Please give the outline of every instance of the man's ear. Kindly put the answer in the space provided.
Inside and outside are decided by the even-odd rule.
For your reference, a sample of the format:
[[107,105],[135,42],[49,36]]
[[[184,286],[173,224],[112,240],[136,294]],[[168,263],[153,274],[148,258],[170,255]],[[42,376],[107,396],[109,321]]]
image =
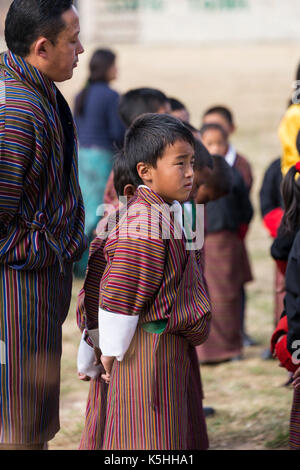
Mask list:
[[39,58],[46,59],[48,58],[49,50],[49,49],[51,45],[50,41],[46,38],[45,37],[41,37],[33,44],[32,48],[32,52],[35,56]]
[[151,167],[148,163],[140,162],[139,162],[136,167],[137,172],[141,180],[148,183],[152,182],[152,165]]

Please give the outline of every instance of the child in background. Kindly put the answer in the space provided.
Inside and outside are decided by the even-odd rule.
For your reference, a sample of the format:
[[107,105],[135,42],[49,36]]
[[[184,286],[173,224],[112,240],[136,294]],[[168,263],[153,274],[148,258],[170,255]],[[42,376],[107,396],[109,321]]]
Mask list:
[[294,395],[290,421],[290,448],[294,450],[300,449],[300,364],[299,344],[300,332],[300,252],[300,179],[298,175],[300,172],[300,162],[290,168],[283,181],[282,188],[282,192],[285,210],[280,229],[283,236],[290,235],[294,240],[289,254],[285,277],[286,287],[286,293],[284,301],[284,311],[271,340],[271,350],[277,357],[282,365],[293,375]]
[[[105,426],[107,393],[108,385],[100,376],[105,373],[104,367],[99,363],[99,352],[93,348],[93,344],[89,336],[89,331],[95,331],[98,327],[99,289],[101,279],[107,263],[104,254],[104,248],[107,238],[107,232],[111,218],[113,223],[113,214],[101,220],[102,229],[90,245],[88,265],[84,284],[78,296],[76,312],[78,326],[83,333],[80,348],[78,355],[78,375],[80,380],[87,381],[91,379],[86,411],[86,416],[85,425],[79,448],[81,450],[96,450],[102,448],[103,433]],[[113,173],[114,171],[114,183],[118,196],[125,196],[128,202],[133,198],[136,189],[125,158],[121,151],[114,158]],[[85,357],[81,357],[81,350],[88,351]],[[90,351],[86,350],[90,347]]]
[[[232,113],[227,107],[223,106],[215,106],[206,110],[203,115],[202,122],[202,126],[206,124],[216,123],[222,126],[226,132],[228,136],[228,138],[235,132],[236,128],[233,117]],[[250,193],[252,187],[253,181],[252,170],[250,165],[247,159],[239,153],[236,150],[230,141],[228,140],[226,147],[226,151],[225,158],[228,164],[233,167],[237,169],[242,176],[244,180],[246,187]]]
[[[264,175],[263,181],[259,195],[260,199],[260,207],[264,225],[272,238],[276,238],[278,230],[283,214],[283,202],[281,194],[281,184],[282,180],[281,165],[281,160],[279,157],[269,165]],[[275,262],[274,291],[274,322],[276,327],[283,310],[283,301],[285,294],[285,284],[284,275]],[[262,352],[262,359],[272,359],[270,348]]]
[[191,122],[190,121],[190,115],[188,110],[184,104],[182,102],[175,98],[169,98],[169,101],[171,109],[170,114],[179,119],[187,123]]
[[197,348],[199,360],[203,362],[220,362],[224,360],[231,360],[240,359],[242,354],[242,338],[240,320],[240,312],[242,300],[242,286],[251,279],[247,264],[243,264],[243,238],[253,213],[247,190],[241,176],[235,168],[231,168],[226,162],[224,157],[228,142],[225,130],[219,124],[207,124],[200,130],[203,143],[211,153],[217,151],[221,154],[214,158],[214,164],[213,175],[219,176],[216,180],[212,177],[197,194],[198,201],[205,202],[203,191],[205,188],[208,201],[214,195],[211,187],[214,181],[219,181],[220,175],[224,174],[224,180],[228,180],[228,173],[231,173],[232,188],[229,194],[206,204],[206,235],[204,247],[205,259],[205,274],[212,306],[212,322],[210,335],[205,344]]
[[[100,283],[99,310],[99,341],[102,354],[101,361],[106,371],[104,379],[109,382],[107,401],[101,410],[102,435],[103,449],[149,449],[153,450],[174,449],[207,449],[208,443],[200,393],[201,388],[198,365],[194,346],[206,340],[210,319],[210,307],[203,284],[201,268],[197,261],[197,252],[187,252],[183,231],[181,239],[174,236],[175,229],[173,221],[168,219],[170,239],[164,240],[161,235],[161,217],[166,209],[176,200],[182,203],[189,198],[193,177],[194,139],[189,130],[178,120],[166,115],[146,114],[137,119],[126,133],[124,152],[135,185],[139,185],[135,197],[129,202],[132,213],[128,212],[128,220],[121,217],[107,239],[104,250],[107,264]],[[129,233],[128,237],[119,237],[126,222],[132,227],[139,225],[141,232]],[[153,211],[158,211],[154,221],[160,221],[157,227],[153,223]],[[180,204],[174,203],[175,207],[180,208]]]
[[[169,114],[171,110],[169,101],[166,95],[161,91],[157,89],[144,87],[130,90],[120,97],[119,111],[120,117],[127,129],[137,117],[145,113]],[[118,206],[118,198],[113,183],[114,177],[112,171],[108,179],[104,193],[104,203],[111,204],[117,208]]]
[[[203,125],[212,123],[216,123],[222,126],[225,130],[229,138],[235,132],[236,128],[231,110],[224,106],[215,106],[206,110],[203,115],[202,123]],[[243,178],[245,185],[250,195],[253,182],[252,169],[247,159],[236,151],[233,145],[228,140],[225,158],[228,164],[236,169],[240,173]],[[243,342],[244,346],[251,346],[257,343],[246,333],[245,328],[246,295],[244,288],[242,288],[241,324],[243,335]],[[251,271],[249,257],[245,246],[244,244],[243,255],[245,264],[248,264],[249,271]],[[223,153],[214,152],[222,155]]]

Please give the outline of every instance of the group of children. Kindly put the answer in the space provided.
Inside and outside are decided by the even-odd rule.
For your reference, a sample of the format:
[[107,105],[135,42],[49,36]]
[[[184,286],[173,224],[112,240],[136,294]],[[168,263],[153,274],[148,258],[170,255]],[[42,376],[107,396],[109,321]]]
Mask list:
[[[223,106],[212,107],[204,113],[199,131],[189,123],[189,113],[180,101],[152,88],[139,88],[123,94],[119,108],[121,118],[127,129],[123,149],[115,156],[113,170],[107,183],[104,200],[109,209],[98,225],[95,238],[91,244],[85,281],[78,298],[77,319],[82,335],[78,356],[79,376],[81,380],[91,380],[86,412],[85,426],[79,449],[207,449],[209,445],[202,402],[203,396],[199,364],[242,359],[243,345],[253,343],[245,331],[246,285],[253,277],[244,239],[253,215],[250,194],[253,179],[250,165],[246,158],[238,154],[228,139],[235,128],[231,112]],[[266,173],[260,196],[263,220],[274,238],[283,213],[283,203],[278,186],[280,178],[276,162]],[[196,224],[194,208],[198,204],[205,204],[204,230],[205,234],[204,245],[192,250],[187,249],[188,233],[193,233]],[[183,209],[188,204],[192,209],[192,222],[186,222]],[[271,348],[277,348],[275,332]],[[283,276],[279,260],[276,270]],[[169,237],[162,236],[166,226]],[[285,208],[291,203],[286,197]],[[267,193],[273,197],[268,201]]]

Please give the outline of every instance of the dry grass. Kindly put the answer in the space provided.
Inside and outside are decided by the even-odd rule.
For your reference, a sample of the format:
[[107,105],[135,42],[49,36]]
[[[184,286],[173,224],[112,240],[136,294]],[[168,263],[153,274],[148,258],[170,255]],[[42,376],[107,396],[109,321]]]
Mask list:
[[[260,354],[268,344],[273,325],[272,301],[273,265],[269,255],[270,240],[262,227],[258,207],[258,194],[264,169],[280,152],[277,129],[291,90],[291,84],[298,59],[299,49],[297,44],[285,43],[219,47],[163,48],[135,46],[121,46],[116,48],[119,54],[120,78],[114,87],[122,92],[137,86],[152,86],[161,88],[168,94],[182,99],[191,110],[192,123],[197,126],[202,112],[208,106],[219,102],[227,104],[234,110],[238,128],[233,140],[239,150],[247,155],[253,166],[255,181],[252,197],[256,212],[248,237],[248,243],[255,279],[247,288],[248,296],[247,328],[249,333],[259,341],[259,346],[246,349],[244,361],[202,368],[205,397],[204,405],[216,407],[216,415],[207,420],[211,449],[287,449],[289,415],[293,391],[282,386],[286,379],[286,373],[274,361],[261,361]],[[69,316],[64,326],[64,349],[62,363],[61,430],[50,445],[50,449],[77,449],[83,424],[88,385],[76,379],[76,354],[79,337],[75,322],[75,308],[76,296],[82,284],[75,280],[72,304]],[[61,87],[71,104],[75,93],[80,89],[86,76],[86,66],[91,47],[72,81]]]

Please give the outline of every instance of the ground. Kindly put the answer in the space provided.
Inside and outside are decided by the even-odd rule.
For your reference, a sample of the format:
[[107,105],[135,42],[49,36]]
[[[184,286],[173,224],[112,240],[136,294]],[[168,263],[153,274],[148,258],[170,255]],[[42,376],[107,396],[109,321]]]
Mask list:
[[[201,368],[203,379],[206,406],[213,406],[216,410],[215,416],[207,419],[211,449],[288,449],[288,427],[292,396],[292,390],[283,386],[288,374],[274,361],[263,361],[260,356],[263,349],[267,347],[273,327],[273,263],[269,255],[270,240],[261,223],[258,195],[264,171],[269,163],[281,153],[277,133],[278,126],[293,90],[292,85],[298,61],[300,48],[296,43],[269,43],[181,48],[132,46],[124,45],[115,48],[118,54],[120,79],[112,85],[121,92],[135,87],[144,86],[158,87],[168,94],[184,101],[191,112],[191,122],[199,127],[201,114],[208,106],[220,103],[230,106],[234,112],[237,128],[232,140],[241,153],[247,156],[252,165],[255,181],[251,197],[255,210],[255,216],[247,238],[248,246],[255,280],[247,286],[248,301],[247,310],[247,331],[259,342],[258,346],[245,349],[243,361],[215,366],[206,366]],[[76,297],[83,282],[75,279],[71,306],[68,318],[64,325],[61,396],[61,430],[50,444],[50,449],[77,449],[83,425],[88,384],[80,382],[76,376],[76,354],[80,336],[75,323],[75,309]],[[83,86],[87,75],[87,62],[93,48],[89,47],[72,81],[60,86],[72,106],[75,93]]]

